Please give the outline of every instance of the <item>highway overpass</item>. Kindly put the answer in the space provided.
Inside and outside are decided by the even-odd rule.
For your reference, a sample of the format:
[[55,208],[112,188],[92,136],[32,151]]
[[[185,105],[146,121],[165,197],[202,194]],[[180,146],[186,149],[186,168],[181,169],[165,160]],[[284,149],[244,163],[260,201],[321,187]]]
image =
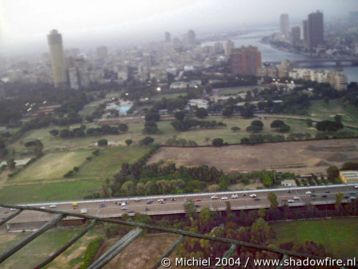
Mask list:
[[[271,207],[267,198],[268,192],[274,192],[277,196],[280,205],[288,204],[293,207],[303,206],[307,204],[320,205],[331,204],[335,203],[337,193],[343,193],[345,196],[344,202],[348,202],[358,196],[358,185],[352,184],[346,185],[334,185],[302,187],[238,191],[173,195],[163,195],[136,197],[74,201],[52,202],[29,204],[22,204],[42,208],[48,208],[56,210],[80,213],[82,212],[102,218],[118,218],[125,214],[132,215],[139,213],[154,216],[165,215],[184,214],[184,204],[189,201],[193,201],[199,211],[202,207],[207,207],[214,211],[222,211],[226,210],[226,202],[230,202],[232,210],[245,210]],[[48,213],[31,211],[25,211],[10,220],[6,225],[8,229],[16,230],[16,227],[31,227],[31,224],[38,225],[51,220],[52,216]],[[15,212],[7,208],[0,208],[0,220],[5,218]],[[64,219],[68,221],[74,220],[73,216]],[[78,204],[77,208],[73,208],[73,202]]]

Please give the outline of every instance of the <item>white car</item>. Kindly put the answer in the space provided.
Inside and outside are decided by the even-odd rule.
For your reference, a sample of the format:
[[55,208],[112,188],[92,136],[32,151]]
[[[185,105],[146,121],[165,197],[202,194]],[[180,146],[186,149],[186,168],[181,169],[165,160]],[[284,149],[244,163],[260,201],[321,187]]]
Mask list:
[[256,194],[250,194],[249,197],[254,198],[258,197],[257,196]]
[[358,185],[356,185],[355,184],[354,189],[358,189]]
[[293,203],[296,202],[292,199],[289,199],[288,202],[289,203]]
[[294,195],[293,200],[300,200],[300,197],[296,196],[295,197]]
[[87,214],[88,210],[85,208],[84,208],[80,210],[80,213],[83,214]]
[[58,206],[56,204],[52,204],[48,207],[51,208],[56,208]]
[[160,204],[164,204],[164,199],[159,199],[157,200]]
[[221,196],[221,200],[228,200],[228,197],[227,196],[223,196],[222,198]]
[[232,194],[231,197],[233,199],[238,199],[239,198],[238,194]]
[[306,191],[305,194],[308,195],[312,194],[312,192],[310,191]]
[[213,196],[211,196],[212,201],[213,200],[215,200],[219,199],[219,197],[215,195]]
[[125,202],[121,202],[121,205],[122,207],[127,205],[127,202],[123,201]]
[[45,209],[46,207],[45,206],[41,206],[40,209]]

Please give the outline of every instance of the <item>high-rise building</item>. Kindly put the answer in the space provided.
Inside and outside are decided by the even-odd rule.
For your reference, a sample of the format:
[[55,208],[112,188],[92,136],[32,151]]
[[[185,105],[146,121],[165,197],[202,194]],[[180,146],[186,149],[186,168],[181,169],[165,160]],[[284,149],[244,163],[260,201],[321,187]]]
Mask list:
[[186,38],[187,44],[190,46],[194,46],[196,43],[196,34],[193,30],[189,30],[187,33]]
[[312,50],[313,49],[317,48],[319,46],[324,44],[324,22],[323,13],[319,11],[318,11],[308,15],[307,25],[308,29],[308,48]]
[[100,59],[104,59],[108,57],[108,50],[106,46],[101,46],[96,49],[97,55],[98,58]]
[[171,42],[171,34],[169,32],[165,32],[164,36],[165,40],[166,44],[167,43]]
[[248,47],[243,47],[235,49],[233,49],[230,58],[230,65],[231,73],[235,75],[245,75],[256,76],[258,73],[258,71],[261,67],[262,63],[261,54],[257,47],[250,46]]
[[53,82],[55,87],[63,87],[67,85],[67,81],[66,66],[63,47],[62,36],[57,30],[52,30],[47,37],[48,39],[48,43],[50,51],[50,54],[52,69]]
[[291,28],[291,42],[293,46],[298,46],[301,42],[301,30],[299,26],[296,26]]
[[225,42],[224,45],[224,52],[227,57],[229,57],[231,55],[233,48],[234,50],[235,45],[233,41],[229,40]]
[[280,27],[281,33],[287,40],[289,37],[289,18],[288,14],[281,14],[280,19]]
[[303,31],[302,32],[302,36],[303,42],[305,47],[308,47],[309,46],[308,41],[308,22],[309,21],[305,20],[304,19],[302,27]]

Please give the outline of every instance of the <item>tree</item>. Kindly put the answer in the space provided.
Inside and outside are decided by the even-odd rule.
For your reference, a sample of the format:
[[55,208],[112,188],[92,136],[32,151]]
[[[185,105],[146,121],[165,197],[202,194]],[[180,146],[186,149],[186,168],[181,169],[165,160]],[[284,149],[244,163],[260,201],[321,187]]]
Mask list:
[[222,115],[226,117],[231,117],[233,115],[234,111],[234,107],[232,106],[227,106],[226,108],[225,106],[222,112]]
[[184,208],[186,215],[190,221],[192,225],[193,225],[196,218],[197,212],[196,213],[196,208],[195,204],[191,201],[189,201],[184,204]]
[[12,158],[8,160],[7,161],[7,165],[8,169],[13,170],[16,168],[16,163],[14,159]]
[[342,202],[344,198],[344,194],[340,192],[341,193],[337,193],[336,196],[335,206],[336,210],[339,210],[341,207]]
[[145,117],[145,121],[155,121],[155,122],[160,120],[160,114],[158,112],[154,111],[150,111],[146,113]]
[[326,120],[324,121],[317,122],[316,127],[317,130],[322,131],[331,132],[335,132],[343,128],[344,127],[342,123],[341,122],[331,121]]
[[270,203],[271,208],[277,208],[278,206],[278,202],[277,195],[273,192],[269,192],[267,196],[268,199]]
[[55,136],[55,137],[59,135],[59,130],[57,129],[52,129],[52,131],[51,129],[49,133],[53,136]]
[[240,127],[235,126],[230,129],[234,132],[236,132],[240,131]]
[[108,146],[108,140],[106,139],[101,139],[97,141],[97,145],[100,147],[104,147]]
[[273,232],[271,228],[267,222],[262,218],[258,218],[253,224],[250,231],[251,235],[251,242],[258,244],[262,244],[266,242],[272,238],[273,236]]
[[331,166],[329,167],[328,167],[326,171],[327,173],[328,180],[332,181],[330,182],[335,182],[339,176],[339,169],[335,166]]
[[122,123],[118,125],[118,128],[120,132],[127,132],[129,128],[127,124],[123,123]]
[[262,182],[265,187],[271,187],[273,184],[273,180],[272,176],[268,173],[264,173],[262,176]]
[[212,145],[216,147],[220,147],[224,145],[224,140],[221,138],[216,138],[212,140]]
[[133,142],[134,141],[130,139],[126,139],[125,142],[127,146],[130,146]]
[[273,128],[280,128],[285,125],[285,122],[281,120],[275,120],[271,123],[270,127]]
[[208,116],[208,113],[206,109],[204,108],[198,108],[195,113],[196,117],[203,119],[204,118]]
[[157,126],[157,123],[154,121],[145,121],[145,126],[143,130],[143,133],[146,134],[156,134],[160,131],[159,130]]
[[257,133],[258,132],[262,131],[263,129],[264,123],[263,125],[262,121],[258,120],[253,120],[255,121],[252,121],[250,126],[248,126],[246,130],[249,132]]
[[184,111],[180,110],[181,111],[178,111],[174,113],[174,117],[179,121],[183,121],[185,117],[186,113]]
[[155,140],[151,137],[147,137],[149,136],[146,137],[140,141],[140,144],[143,145],[147,146],[153,143],[154,141]]

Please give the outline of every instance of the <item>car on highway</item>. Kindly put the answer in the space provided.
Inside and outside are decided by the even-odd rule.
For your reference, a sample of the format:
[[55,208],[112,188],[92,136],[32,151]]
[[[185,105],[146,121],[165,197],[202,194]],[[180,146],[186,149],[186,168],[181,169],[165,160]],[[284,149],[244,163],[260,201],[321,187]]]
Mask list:
[[291,199],[288,199],[287,202],[290,203],[295,203],[295,200]]
[[221,200],[228,200],[228,197],[227,196],[223,196],[222,198],[221,196]]
[[320,197],[325,198],[329,197],[325,194],[324,194]]
[[358,185],[356,185],[355,184],[354,189],[358,189]]
[[100,202],[99,207],[102,208],[106,207],[105,203],[101,203]]
[[212,201],[213,200],[215,200],[219,199],[219,197],[215,195],[211,196]]
[[48,207],[51,208],[56,208],[58,206],[56,204],[52,204]]
[[138,198],[135,198],[134,201],[136,202],[140,202],[142,200]]
[[257,196],[256,194],[250,194],[249,197],[254,198],[258,197]]
[[313,193],[310,191],[306,191],[305,194],[307,195],[311,195]]
[[169,200],[173,201],[176,201],[176,199],[174,197]]
[[120,205],[123,207],[123,206],[127,206],[128,203],[125,201],[123,201],[123,203],[122,201]]
[[41,206],[40,209],[46,209],[46,207],[45,206]]
[[160,204],[164,204],[164,199],[159,199],[157,200]]
[[10,211],[16,211],[16,209],[14,208],[10,208]]
[[201,202],[203,200],[199,199],[195,199],[195,202]]
[[81,209],[80,208],[80,213],[83,214],[87,214],[88,212],[89,211],[85,208]]
[[146,202],[147,206],[148,205],[153,203],[155,201],[153,200],[149,200],[147,201]]
[[238,194],[232,194],[231,197],[233,199],[238,199],[239,198]]
[[300,201],[300,197],[296,196],[294,196],[293,199],[294,200],[298,201],[299,199]]

